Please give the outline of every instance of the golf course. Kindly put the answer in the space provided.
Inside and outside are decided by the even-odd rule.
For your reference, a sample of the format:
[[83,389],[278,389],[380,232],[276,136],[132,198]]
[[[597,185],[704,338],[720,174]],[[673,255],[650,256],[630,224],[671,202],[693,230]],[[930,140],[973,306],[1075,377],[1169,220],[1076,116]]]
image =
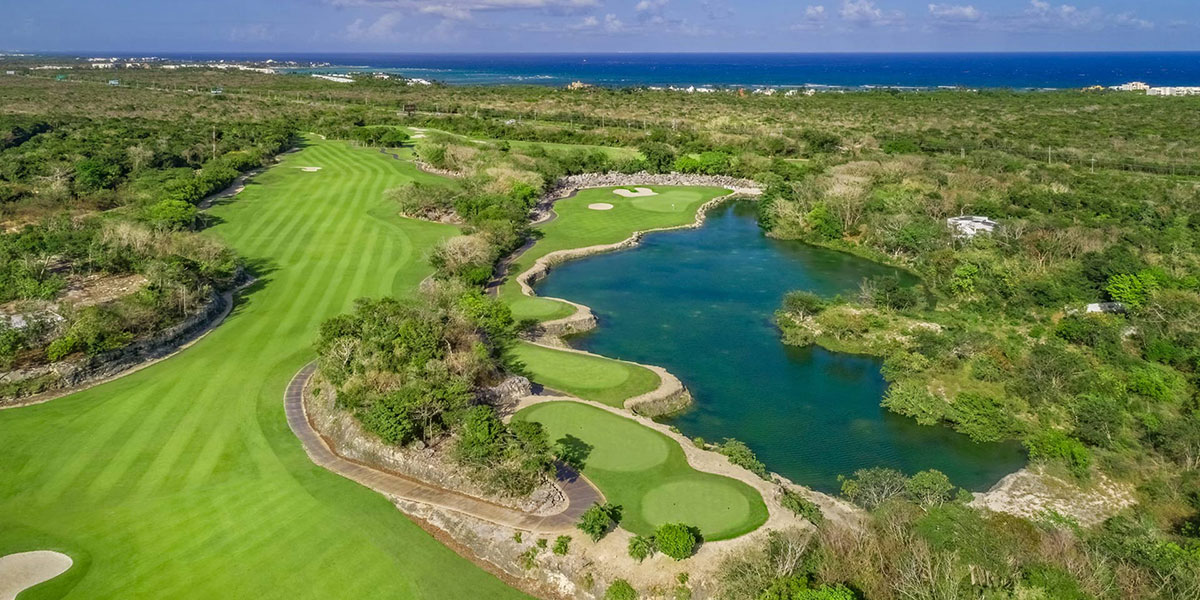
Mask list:
[[[581,190],[573,196],[554,203],[555,219],[537,228],[543,237],[508,267],[509,277],[498,293],[510,306],[516,319],[534,319],[545,321],[570,316],[575,307],[555,300],[524,296],[515,276],[530,268],[539,259],[556,251],[619,243],[639,231],[683,226],[694,222],[698,208],[706,202],[729,193],[728,189],[711,187],[651,187],[655,195],[640,197],[624,197],[613,192],[623,188],[597,188]],[[591,205],[610,205],[611,208],[597,210]]]
[[0,432],[5,454],[0,480],[0,555],[32,550],[59,550],[75,561],[69,571],[22,594],[22,598],[311,598],[511,598],[524,597],[433,539],[378,494],[313,465],[286,424],[281,397],[289,378],[314,355],[311,346],[320,322],[347,309],[358,296],[407,295],[429,272],[427,249],[457,231],[453,227],[398,218],[382,192],[410,180],[440,181],[377,151],[308,138],[301,149],[253,180],[243,192],[211,209],[212,234],[225,239],[246,257],[258,281],[242,294],[228,319],[198,343],[169,359],[106,384],[39,405],[0,411]]
[[515,418],[542,423],[552,440],[576,438],[575,444],[583,448],[583,473],[603,491],[608,501],[622,507],[622,527],[636,534],[651,535],[657,526],[669,522],[683,522],[699,528],[705,540],[712,541],[734,537],[753,530],[767,520],[767,509],[757,491],[744,483],[724,476],[698,471],[690,467],[680,445],[664,435],[628,419],[589,405],[568,401],[537,404],[520,411]]
[[654,372],[638,365],[593,355],[563,351],[528,343],[521,343],[514,348],[514,356],[525,365],[525,370],[532,380],[552,389],[621,409],[627,399],[655,390],[660,384],[660,378]]

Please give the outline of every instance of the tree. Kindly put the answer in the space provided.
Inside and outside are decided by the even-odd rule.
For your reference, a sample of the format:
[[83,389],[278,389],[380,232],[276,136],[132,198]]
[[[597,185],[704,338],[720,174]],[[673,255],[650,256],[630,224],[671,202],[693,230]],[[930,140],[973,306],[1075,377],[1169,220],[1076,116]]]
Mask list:
[[780,487],[780,503],[786,508],[798,515],[806,519],[815,525],[819,525],[824,522],[824,516],[819,506],[815,503],[809,500],[797,492],[785,487]]
[[617,579],[610,584],[605,593],[604,600],[637,600],[638,596],[636,591],[629,582],[623,579]]
[[948,477],[940,471],[934,470],[927,470],[915,474],[906,482],[905,489],[909,497],[919,504],[926,507],[938,505],[949,500],[954,489]]
[[1148,275],[1120,274],[1110,277],[1105,288],[1112,299],[1123,304],[1130,309],[1136,309],[1142,307],[1148,300],[1158,286],[1156,279]]
[[174,231],[192,229],[198,217],[198,209],[194,204],[180,200],[165,199],[151,206],[148,210],[147,215],[153,225],[158,229]]
[[621,521],[621,507],[610,503],[601,504],[596,503],[585,511],[581,516],[577,524],[577,528],[589,535],[593,541],[599,541]]
[[784,299],[782,308],[785,312],[797,315],[803,317],[809,317],[814,316],[825,310],[829,303],[825,299],[814,293],[802,290],[797,290],[788,293]]
[[692,556],[699,541],[699,534],[696,528],[680,523],[668,523],[660,526],[656,529],[654,540],[655,547],[664,554],[676,560],[682,560]]
[[670,172],[675,164],[676,158],[675,152],[668,144],[657,142],[647,142],[638,147],[643,156],[643,160],[646,166],[646,170],[652,173],[666,173]]
[[654,553],[656,549],[653,537],[649,537],[637,535],[629,540],[628,551],[629,555],[640,563]]
[[853,502],[868,509],[877,508],[889,500],[903,495],[906,490],[907,478],[900,472],[893,469],[878,467],[856,470],[852,477],[839,476],[842,495]]
[[818,202],[804,217],[809,231],[819,240],[824,241],[830,241],[841,238],[843,234],[843,225],[824,202]]

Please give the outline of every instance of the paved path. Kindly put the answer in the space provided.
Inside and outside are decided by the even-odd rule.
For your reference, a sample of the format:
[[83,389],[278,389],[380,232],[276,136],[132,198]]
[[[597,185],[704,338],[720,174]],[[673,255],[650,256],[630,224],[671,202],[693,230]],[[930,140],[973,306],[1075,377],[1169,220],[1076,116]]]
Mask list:
[[335,453],[310,423],[304,410],[303,399],[304,388],[316,369],[315,363],[310,363],[300,370],[290,382],[284,396],[285,410],[289,426],[300,440],[311,460],[321,467],[359,483],[383,494],[459,512],[500,525],[535,532],[553,533],[573,530],[580,515],[594,503],[604,501],[603,495],[586,479],[561,463],[557,464],[557,484],[568,500],[567,506],[559,513],[548,515],[535,515],[453,491],[427,484],[418,480],[378,469],[343,457]]

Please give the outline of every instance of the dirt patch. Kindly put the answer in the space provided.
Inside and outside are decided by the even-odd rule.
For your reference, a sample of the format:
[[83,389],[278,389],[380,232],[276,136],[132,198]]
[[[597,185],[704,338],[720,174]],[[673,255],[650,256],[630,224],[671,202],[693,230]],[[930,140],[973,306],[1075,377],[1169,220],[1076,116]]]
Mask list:
[[0,600],[13,600],[24,590],[51,579],[67,571],[74,562],[68,555],[53,551],[40,550],[10,554],[0,558]]
[[1132,487],[1112,480],[1101,474],[1096,474],[1092,483],[1085,488],[1074,482],[1049,474],[1043,467],[1034,466],[1024,468],[1003,478],[987,492],[976,495],[970,506],[1027,518],[1036,518],[1050,510],[1074,519],[1082,525],[1089,526],[1099,523],[1137,502]]
[[106,276],[98,274],[94,274],[75,279],[69,282],[62,300],[76,307],[83,307],[103,304],[132,294],[142,289],[148,282],[147,278],[139,274],[120,276]]

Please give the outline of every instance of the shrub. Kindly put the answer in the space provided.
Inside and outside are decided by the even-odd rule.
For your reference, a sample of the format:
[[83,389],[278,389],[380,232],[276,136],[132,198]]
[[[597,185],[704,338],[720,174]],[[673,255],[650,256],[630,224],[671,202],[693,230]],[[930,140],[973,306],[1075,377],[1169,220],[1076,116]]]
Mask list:
[[764,464],[759,460],[755,454],[744,442],[731,438],[726,438],[724,442],[718,446],[719,453],[727,457],[732,464],[743,467],[763,479],[768,479],[769,475]]
[[815,525],[821,525],[824,521],[824,517],[818,505],[792,490],[781,486],[780,491],[780,503],[786,508],[798,515],[806,519]]
[[784,311],[802,316],[814,316],[820,313],[828,306],[828,302],[818,295],[811,292],[800,290],[790,292],[785,296],[782,307]]
[[818,202],[804,218],[810,233],[820,241],[829,241],[842,238],[843,232],[843,223],[832,213],[824,202]]
[[654,538],[636,535],[629,540],[628,549],[629,556],[640,562],[652,555],[656,550]]
[[1091,461],[1091,454],[1080,441],[1070,437],[1059,431],[1052,430],[1039,433],[1026,439],[1024,443],[1029,452],[1030,459],[1035,461],[1039,460],[1058,461],[1066,465],[1074,476],[1080,478],[1087,477]]
[[900,472],[893,469],[878,467],[856,470],[852,477],[838,476],[841,483],[841,492],[847,499],[868,509],[874,509],[891,499],[904,495],[906,488],[907,478]]
[[1019,433],[1020,425],[1011,414],[1011,410],[992,397],[974,392],[961,392],[955,398],[949,417],[955,424],[955,428],[977,442],[996,442],[1011,438]]
[[940,471],[934,470],[927,470],[915,474],[906,482],[905,489],[909,497],[922,506],[932,506],[941,504],[949,500],[954,489],[948,477]]
[[654,540],[655,547],[664,554],[676,560],[682,560],[692,556],[699,541],[699,534],[697,529],[681,523],[668,523],[660,526],[656,529]]
[[569,546],[572,539],[571,536],[561,535],[556,538],[552,551],[556,555],[562,556],[567,554],[569,550]]
[[185,230],[193,227],[198,217],[198,210],[195,205],[185,201],[166,199],[151,206],[147,212],[147,216],[152,224],[157,228],[167,230]]
[[581,516],[576,527],[589,535],[593,541],[598,541],[619,523],[621,515],[621,507],[608,503],[602,504],[596,503],[585,511]]
[[882,405],[896,413],[914,418],[921,425],[935,425],[945,419],[951,407],[944,399],[929,392],[923,382],[911,380],[897,383],[890,386],[885,394]]
[[611,583],[605,592],[604,600],[635,600],[639,597],[636,591],[629,582],[623,579],[617,579]]

